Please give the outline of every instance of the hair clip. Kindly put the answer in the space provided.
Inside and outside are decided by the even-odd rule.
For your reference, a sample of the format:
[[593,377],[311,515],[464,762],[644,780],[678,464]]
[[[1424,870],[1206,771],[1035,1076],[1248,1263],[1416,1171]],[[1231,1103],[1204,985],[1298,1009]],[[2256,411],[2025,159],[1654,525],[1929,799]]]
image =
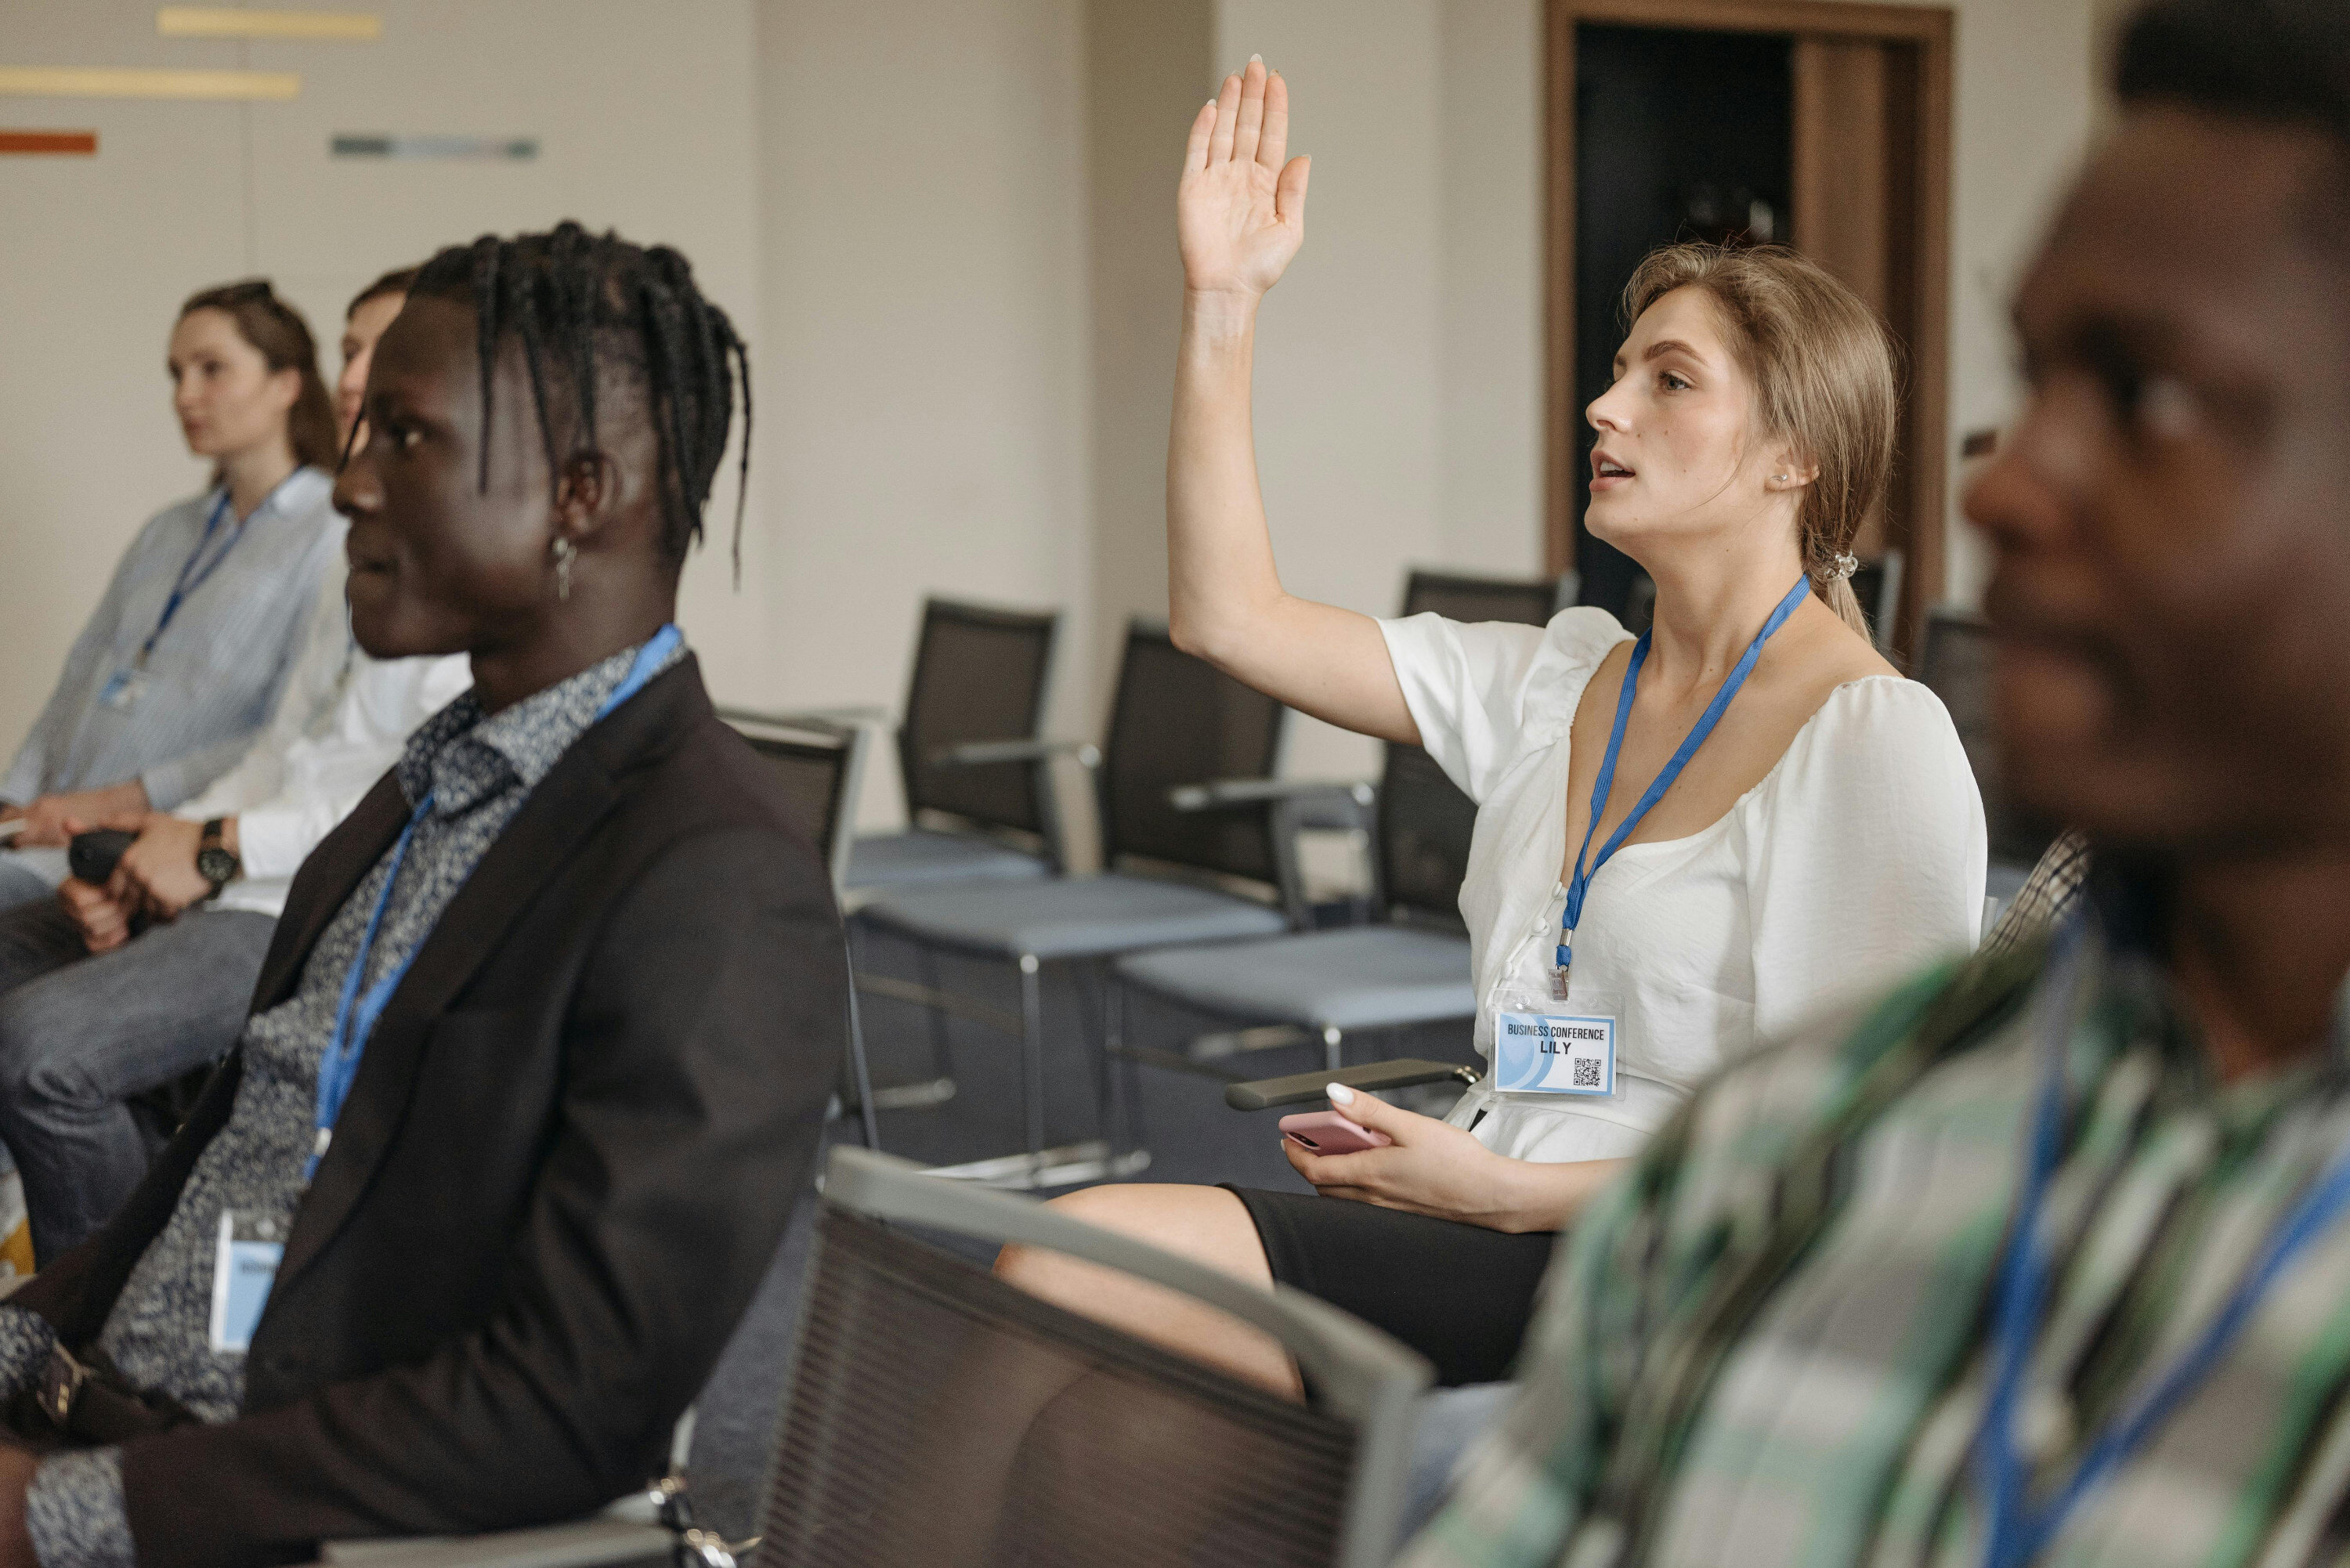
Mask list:
[[1820,574],[1822,582],[1834,582],[1848,580],[1857,571],[1861,563],[1856,555],[1846,552],[1834,556],[1825,570]]

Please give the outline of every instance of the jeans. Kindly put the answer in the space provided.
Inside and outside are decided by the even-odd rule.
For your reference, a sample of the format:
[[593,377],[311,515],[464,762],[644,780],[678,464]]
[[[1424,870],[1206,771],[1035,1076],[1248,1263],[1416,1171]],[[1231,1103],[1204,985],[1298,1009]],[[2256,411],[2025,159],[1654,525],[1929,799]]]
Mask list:
[[64,850],[58,847],[0,851],[0,912],[50,898],[67,873]]
[[91,956],[62,908],[52,898],[0,913],[0,1136],[15,1157],[22,1179],[36,1262],[44,1268],[105,1222],[130,1195],[148,1169],[151,1149],[125,1100],[224,1055],[240,1035],[276,919],[250,911],[198,909],[148,930],[110,952]]
[[1469,1450],[1498,1424],[1503,1413],[1518,1390],[1516,1383],[1499,1382],[1431,1390],[1419,1403],[1406,1483],[1406,1499],[1398,1538],[1399,1549],[1432,1519],[1450,1490],[1453,1471]]

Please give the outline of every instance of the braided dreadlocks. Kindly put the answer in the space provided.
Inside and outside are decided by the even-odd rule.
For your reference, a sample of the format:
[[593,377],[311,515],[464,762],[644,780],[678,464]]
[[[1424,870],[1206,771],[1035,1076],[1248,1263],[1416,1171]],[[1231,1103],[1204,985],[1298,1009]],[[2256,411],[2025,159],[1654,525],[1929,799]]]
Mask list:
[[678,565],[702,533],[702,518],[732,424],[734,379],[740,377],[744,421],[732,557],[738,585],[750,443],[751,385],[747,348],[723,311],[702,296],[686,258],[669,246],[639,247],[613,234],[593,235],[568,220],[548,233],[502,239],[493,235],[440,252],[420,269],[411,293],[468,302],[476,313],[484,432],[480,484],[487,491],[494,374],[502,334],[520,339],[553,483],[567,457],[599,450],[597,430],[598,371],[617,368],[643,375],[658,448],[662,552]]

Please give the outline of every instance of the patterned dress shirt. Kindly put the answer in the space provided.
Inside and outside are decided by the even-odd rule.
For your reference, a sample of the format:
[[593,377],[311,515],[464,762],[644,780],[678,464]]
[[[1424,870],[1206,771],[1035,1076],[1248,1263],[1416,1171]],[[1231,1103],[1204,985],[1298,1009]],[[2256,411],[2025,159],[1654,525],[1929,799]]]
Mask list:
[[[239,1414],[244,1389],[243,1355],[210,1348],[209,1320],[220,1214],[274,1220],[284,1235],[307,1189],[306,1168],[314,1146],[317,1072],[334,1026],[341,991],[390,869],[388,851],[324,929],[290,998],[249,1021],[243,1037],[244,1073],[229,1119],[199,1157],[171,1218],[134,1268],[101,1329],[98,1346],[132,1385],[172,1397],[204,1421],[225,1422]],[[582,733],[629,672],[638,650],[633,648],[487,718],[470,691],[432,718],[411,740],[397,766],[398,784],[411,805],[432,797],[400,870],[363,981],[363,989],[397,969],[428,937],[443,910],[529,794]],[[28,1524],[42,1568],[130,1568],[135,1553],[123,1503],[119,1450],[109,1447],[53,1455],[42,1460],[28,1498]],[[36,1376],[55,1339],[47,1323],[27,1310],[0,1304],[0,1397],[11,1397]],[[680,644],[659,668],[683,656]]]
[[[1917,981],[1859,1024],[1748,1058],[1711,1083],[1575,1227],[1555,1265],[1520,1367],[1526,1386],[1497,1431],[1467,1460],[1450,1501],[1403,1557],[1409,1568],[1613,1564],[1980,1568],[1987,1523],[1972,1462],[1991,1362],[1990,1295],[2017,1203],[2046,1039],[2063,1039],[2070,1106],[2040,1234],[2054,1269],[2023,1386],[2019,1429],[2037,1498],[2059,1484],[2120,1404],[2160,1375],[2210,1321],[2278,1220],[2350,1139],[2350,996],[2340,1004],[2329,1048],[2293,1067],[2253,1079],[2218,1082],[2163,971],[2138,947],[2091,934],[2077,1007],[2053,1027],[2043,1019],[2045,941]],[[2350,1222],[2334,1222],[2267,1296],[2216,1366],[2065,1523],[2036,1562],[2059,1568],[2285,1568],[2345,1560],[2350,1515]],[[2142,918],[2098,893],[2106,929]]]

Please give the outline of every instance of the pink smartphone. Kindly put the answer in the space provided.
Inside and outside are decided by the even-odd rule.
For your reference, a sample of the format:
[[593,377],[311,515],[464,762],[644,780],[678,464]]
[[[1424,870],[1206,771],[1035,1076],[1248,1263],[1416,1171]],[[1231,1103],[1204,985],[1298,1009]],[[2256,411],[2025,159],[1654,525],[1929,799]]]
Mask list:
[[1388,1146],[1394,1141],[1387,1134],[1363,1127],[1334,1110],[1294,1115],[1282,1117],[1278,1125],[1284,1135],[1311,1152],[1325,1156],[1352,1153]]

